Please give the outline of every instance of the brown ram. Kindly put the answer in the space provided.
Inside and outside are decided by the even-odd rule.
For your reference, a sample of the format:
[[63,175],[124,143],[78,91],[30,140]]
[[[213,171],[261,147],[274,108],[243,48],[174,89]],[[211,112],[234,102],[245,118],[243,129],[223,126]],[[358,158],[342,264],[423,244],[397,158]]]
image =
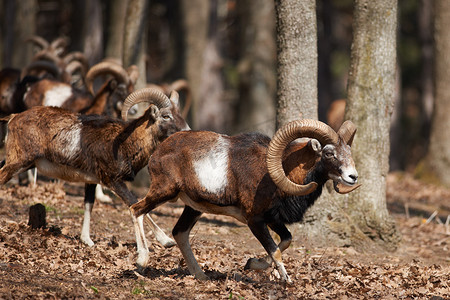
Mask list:
[[[158,144],[176,131],[190,129],[179,113],[177,92],[173,93],[170,99],[159,91],[151,89],[143,89],[130,94],[124,102],[122,116],[126,120],[128,111],[134,105],[144,101],[152,103],[143,116],[131,121],[127,121],[98,115],[85,115],[72,112],[56,107],[37,106],[23,112],[1,119],[8,122],[8,131],[6,141],[6,159],[1,163],[0,176],[0,184],[5,184],[16,174],[35,166],[43,175],[68,181],[86,183],[85,200],[85,216],[80,240],[89,245],[93,245],[89,232],[90,213],[94,203],[95,184],[101,184],[112,190],[129,206],[138,200],[126,186],[125,181],[133,180],[137,172],[147,165],[150,156]],[[143,217],[137,219],[133,216],[138,252],[138,265],[144,266],[148,259],[148,248],[143,229]],[[151,221],[155,235],[162,244],[168,246],[173,242],[148,216],[147,220]]]
[[[346,122],[337,133],[326,124],[312,120],[302,120],[289,123],[277,131],[273,139],[259,133],[243,134],[231,137],[207,131],[193,131],[176,133],[160,144],[150,159],[149,168],[151,185],[146,197],[130,207],[136,218],[147,213],[167,201],[181,199],[186,206],[174,228],[172,233],[183,255],[191,274],[200,279],[207,279],[193,255],[189,241],[189,233],[203,212],[231,216],[246,224],[268,253],[268,257],[262,260],[250,259],[246,266],[253,269],[269,267],[271,262],[275,262],[283,281],[290,281],[281,259],[281,252],[289,246],[292,237],[285,224],[301,221],[305,212],[321,194],[323,186],[328,179],[333,179],[337,193],[347,193],[357,187],[357,173],[351,154],[350,146],[356,129],[350,121]],[[280,235],[281,241],[277,246],[269,232],[268,227]],[[313,138],[308,142],[290,142],[301,137]]]

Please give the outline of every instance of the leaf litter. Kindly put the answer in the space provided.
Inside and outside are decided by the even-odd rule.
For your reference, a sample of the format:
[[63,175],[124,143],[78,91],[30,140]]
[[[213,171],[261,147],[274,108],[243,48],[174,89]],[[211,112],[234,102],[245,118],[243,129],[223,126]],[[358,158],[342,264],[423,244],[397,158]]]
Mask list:
[[[10,184],[0,190],[0,299],[126,299],[135,298],[158,299],[361,299],[450,299],[450,235],[446,218],[450,213],[449,201],[450,190],[419,183],[407,174],[390,174],[388,178],[388,206],[403,237],[401,247],[395,253],[363,254],[351,248],[315,248],[296,232],[296,226],[290,226],[294,237],[292,246],[283,253],[284,264],[294,284],[285,285],[279,281],[277,272],[272,268],[262,271],[245,271],[243,267],[249,257],[266,255],[247,227],[226,216],[204,215],[192,232],[191,241],[193,250],[201,266],[211,280],[202,283],[190,275],[177,247],[166,249],[156,242],[152,233],[148,231],[148,239],[151,245],[150,263],[143,274],[137,273],[134,233],[127,207],[117,198],[113,204],[96,203],[92,213],[91,232],[95,245],[89,248],[79,241],[83,208],[83,186],[39,181],[36,186],[21,186]],[[177,202],[159,207],[152,216],[166,233],[170,232],[182,211],[183,205]],[[28,208],[35,203],[45,204],[47,212],[47,228],[32,230],[28,225]],[[436,215],[430,222],[426,222],[436,210]]]

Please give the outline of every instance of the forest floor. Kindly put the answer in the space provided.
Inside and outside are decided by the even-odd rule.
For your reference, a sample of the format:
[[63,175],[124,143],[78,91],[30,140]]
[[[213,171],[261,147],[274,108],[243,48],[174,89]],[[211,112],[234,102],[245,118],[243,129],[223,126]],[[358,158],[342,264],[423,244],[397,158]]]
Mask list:
[[[150,263],[144,274],[137,273],[135,264],[136,248],[131,220],[126,206],[116,197],[113,204],[96,203],[93,212],[91,231],[96,246],[86,247],[79,239],[83,210],[83,186],[41,182],[35,187],[9,184],[0,190],[0,299],[123,299],[138,298],[161,299],[423,299],[450,299],[450,231],[447,219],[450,214],[450,190],[419,183],[407,174],[390,174],[388,178],[388,207],[402,235],[402,243],[395,253],[363,254],[351,248],[316,248],[298,232],[298,226],[290,226],[294,237],[291,247],[283,253],[283,261],[294,284],[284,285],[279,281],[273,268],[262,272],[243,270],[248,257],[264,255],[264,250],[252,235],[247,227],[228,217],[204,215],[192,232],[192,247],[200,264],[212,280],[204,282],[195,280],[188,272],[178,248],[165,249],[156,242],[152,234],[147,234],[152,246]],[[183,208],[182,204],[178,202],[159,207],[153,215],[156,222],[169,234]],[[34,230],[27,225],[29,206],[36,203],[45,204],[47,212],[47,228]]]

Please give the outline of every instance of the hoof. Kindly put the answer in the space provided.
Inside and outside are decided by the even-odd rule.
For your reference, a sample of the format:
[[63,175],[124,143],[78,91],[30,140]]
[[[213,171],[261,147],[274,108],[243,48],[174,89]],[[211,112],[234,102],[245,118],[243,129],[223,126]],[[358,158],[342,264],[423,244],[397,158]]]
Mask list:
[[81,236],[80,239],[83,243],[90,247],[94,246],[94,242],[88,237],[85,237]]
[[176,242],[172,239],[168,238],[168,239],[161,243],[165,248],[170,248],[176,245]]
[[206,274],[202,272],[203,273],[199,273],[195,275],[195,277],[197,280],[206,281],[211,279],[206,275]]
[[256,270],[265,270],[271,266],[271,264],[267,262],[264,258],[256,259],[258,258],[250,258],[247,262],[244,268],[244,270],[249,270],[247,269]]

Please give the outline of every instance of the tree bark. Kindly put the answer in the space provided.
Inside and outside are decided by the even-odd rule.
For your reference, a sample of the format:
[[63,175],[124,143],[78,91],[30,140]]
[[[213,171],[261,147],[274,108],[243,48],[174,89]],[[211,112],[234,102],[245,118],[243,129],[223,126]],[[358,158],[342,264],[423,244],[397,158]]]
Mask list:
[[203,117],[199,111],[199,100],[201,96],[200,88],[202,84],[202,72],[204,64],[204,55],[207,44],[210,5],[210,1],[198,0],[180,0],[181,14],[181,20],[184,30],[184,48],[185,50],[184,57],[186,78],[189,82],[192,93],[193,104],[191,109],[192,121],[193,119],[192,127],[196,129],[202,127],[199,120]]
[[278,63],[277,67],[278,79],[277,108],[277,128],[288,122],[301,118],[308,118],[317,119],[318,110],[317,106],[317,72],[318,68],[317,61],[317,32],[316,9],[315,0],[305,0],[301,1],[295,0],[276,0],[275,4],[277,20],[276,28],[277,32],[277,47]]
[[112,0],[108,2],[108,17],[106,29],[105,46],[105,57],[110,58],[117,59],[118,61],[122,61],[123,55],[123,43],[126,13],[128,5],[128,0]]
[[27,0],[23,1],[6,1],[5,8],[5,21],[3,21],[5,28],[4,44],[1,45],[5,52],[4,59],[5,66],[7,66],[21,69],[30,63],[32,58],[32,47],[31,43],[25,43],[26,39],[35,34],[36,22],[36,16],[38,8],[37,0]]
[[262,0],[250,1],[237,1],[239,14],[240,28],[240,59],[238,67],[239,77],[239,100],[237,108],[237,123],[240,127],[233,129],[237,132],[248,131],[258,131],[268,135],[272,136],[275,130],[275,116],[276,74],[274,71],[276,67],[276,55],[275,20],[274,3],[270,0]]
[[86,12],[85,10],[85,20],[83,24],[84,28],[83,33],[84,39],[84,43],[83,52],[86,56],[90,65],[95,64],[103,58],[103,18],[101,4],[100,0],[90,0],[85,3]]
[[125,68],[133,64],[138,66],[139,72],[139,76],[135,88],[138,89],[145,87],[146,83],[146,67],[145,58],[146,48],[145,50],[147,35],[147,25],[146,18],[148,14],[149,0],[129,0],[126,15],[123,42],[123,65]]
[[[358,129],[352,147],[353,156],[359,175],[360,188],[346,195],[339,195],[333,192],[325,191],[319,202],[307,213],[306,224],[315,224],[305,231],[315,240],[320,234],[323,244],[332,243],[343,246],[353,246],[362,251],[366,251],[379,247],[390,250],[395,250],[400,240],[400,236],[386,208],[386,179],[389,168],[389,137],[390,119],[395,95],[396,79],[396,37],[397,15],[397,0],[372,1],[368,0],[356,0],[354,15],[354,39],[352,47],[348,87],[348,97],[345,118],[353,121]],[[316,220],[322,223],[317,229]]]
[[435,54],[435,93],[434,112],[432,122],[429,148],[425,160],[417,169],[417,175],[428,181],[450,187],[450,139],[449,135],[450,129],[450,121],[449,117],[450,111],[450,87],[448,83],[450,79],[450,58],[448,54],[450,50],[450,33],[449,29],[450,23],[450,2],[442,0],[436,0],[434,3],[435,19],[434,32]]

